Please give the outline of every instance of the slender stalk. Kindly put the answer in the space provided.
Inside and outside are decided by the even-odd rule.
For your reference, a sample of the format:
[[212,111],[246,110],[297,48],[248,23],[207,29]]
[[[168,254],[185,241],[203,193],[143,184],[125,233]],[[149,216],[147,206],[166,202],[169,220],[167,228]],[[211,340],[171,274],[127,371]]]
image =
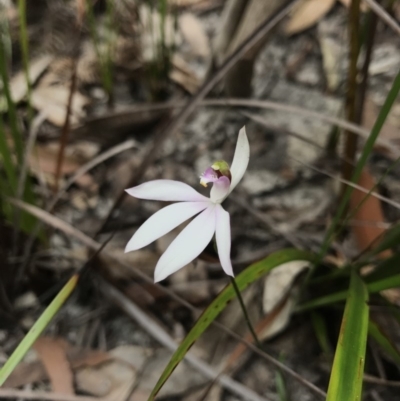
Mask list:
[[[346,102],[346,114],[347,120],[352,122],[355,121],[357,100],[357,78],[358,72],[357,63],[360,49],[359,42],[360,30],[359,26],[360,14],[360,0],[352,0],[349,13],[349,44],[350,48],[349,59],[349,65]],[[345,146],[344,153],[345,159],[342,166],[342,177],[347,180],[350,180],[353,172],[353,166],[351,162],[348,161],[354,161],[357,148],[357,136],[353,133],[345,130]],[[343,184],[342,189],[342,198],[346,188]]]
[[31,104],[31,83],[29,73],[29,54],[28,35],[27,31],[26,10],[26,0],[18,0],[18,8],[20,31],[20,44],[22,56],[22,59],[27,88],[28,114],[28,119],[30,125],[33,117],[33,110]]
[[256,333],[251,322],[241,294],[234,277],[230,277],[231,283],[237,296],[240,305],[246,321],[247,325],[254,340],[254,343],[261,349],[262,349],[262,345],[258,338]]

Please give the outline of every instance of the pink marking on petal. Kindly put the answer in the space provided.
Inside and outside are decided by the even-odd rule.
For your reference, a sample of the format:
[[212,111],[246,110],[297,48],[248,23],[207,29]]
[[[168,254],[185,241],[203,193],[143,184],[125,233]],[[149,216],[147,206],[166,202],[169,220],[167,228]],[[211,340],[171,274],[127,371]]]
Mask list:
[[207,188],[207,183],[213,183],[218,180],[218,176],[217,172],[210,167],[205,170],[205,171],[200,177],[200,184]]

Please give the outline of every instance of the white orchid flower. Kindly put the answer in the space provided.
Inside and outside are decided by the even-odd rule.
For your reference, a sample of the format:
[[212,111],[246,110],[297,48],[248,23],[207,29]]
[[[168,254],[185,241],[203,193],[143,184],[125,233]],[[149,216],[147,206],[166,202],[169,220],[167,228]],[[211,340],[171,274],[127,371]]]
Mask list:
[[175,228],[188,219],[198,214],[181,232],[174,240],[160,258],[155,269],[154,281],[159,282],[197,258],[209,243],[215,233],[219,259],[223,269],[227,275],[234,276],[230,256],[231,241],[230,220],[229,213],[224,210],[221,204],[238,184],[246,171],[249,160],[249,145],[245,129],[244,127],[240,130],[231,169],[225,161],[216,162],[201,175],[200,183],[205,187],[209,183],[213,183],[209,198],[202,195],[185,183],[163,179],[150,181],[126,190],[128,194],[136,198],[142,199],[164,201],[176,201],[180,202],[165,207],[154,214],[137,230],[126,246],[125,252],[137,250],[146,246]]

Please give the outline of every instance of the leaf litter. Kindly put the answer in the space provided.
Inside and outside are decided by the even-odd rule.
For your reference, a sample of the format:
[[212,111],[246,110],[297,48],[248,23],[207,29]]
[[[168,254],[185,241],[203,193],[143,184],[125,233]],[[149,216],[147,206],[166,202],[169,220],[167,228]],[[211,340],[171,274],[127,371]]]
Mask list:
[[[230,159],[238,127],[248,123],[252,153],[249,171],[240,190],[250,206],[272,219],[272,223],[307,244],[320,244],[336,189],[325,178],[292,161],[291,156],[309,164],[331,165],[324,151],[332,133],[332,127],[307,117],[275,111],[261,113],[272,127],[261,127],[234,111],[200,107],[187,125],[168,140],[156,161],[145,173],[145,180],[161,178],[182,180],[195,186],[206,154],[211,160]],[[7,383],[12,387],[28,386],[70,394],[90,394],[100,398],[145,399],[168,361],[171,353],[160,348],[143,329],[126,318],[103,298],[90,279],[37,344],[35,360],[23,362]],[[102,88],[96,50],[90,37],[84,37],[80,45],[82,53],[78,61],[78,89],[74,95],[70,117],[73,131],[62,168],[62,179],[68,179],[84,164],[114,143],[133,137],[145,148],[152,140],[167,113],[132,122],[127,126],[107,127],[115,112],[129,106],[149,103],[158,96],[146,82],[147,65],[158,56],[152,41],[160,42],[162,34],[153,32],[141,22],[152,19],[153,25],[160,26],[160,11],[147,9],[146,18],[127,2],[118,2],[116,12],[121,18],[121,28],[112,57],[116,67],[114,73],[114,108],[107,108],[107,95]],[[302,1],[298,8],[262,48],[256,61],[253,88],[253,97],[281,102],[340,117],[343,104],[346,65],[334,62],[346,51],[346,36],[331,31],[336,21],[345,20],[345,8],[332,1],[316,2]],[[117,231],[106,252],[120,256],[127,236],[162,205],[124,199],[114,211],[114,206],[141,162],[142,149],[136,149],[92,169],[74,186],[54,213],[91,236],[98,234],[102,240]],[[308,340],[311,335],[309,325],[291,314],[297,302],[295,277],[304,266],[298,265],[283,285],[273,273],[243,296],[260,333],[275,355],[280,355],[300,373],[316,382],[324,381],[318,354]],[[195,93],[205,80],[212,54],[211,44],[218,27],[221,9],[218,1],[170,1],[175,8],[185,7],[175,27],[173,10],[167,17],[167,45],[176,47],[167,84],[169,100],[181,99],[188,93]],[[47,122],[41,128],[30,165],[31,173],[52,187],[60,130],[65,120],[72,54],[62,47],[31,59],[32,104],[35,110],[47,113]],[[115,264],[112,258],[102,257],[95,262],[98,271],[179,341],[199,316],[165,297],[156,287],[146,284],[131,271]],[[209,246],[200,258],[171,279],[166,285],[199,308],[204,308],[228,281],[211,267],[217,262],[215,252]],[[55,244],[53,255],[41,255],[41,245],[29,266],[35,279],[31,286],[39,301],[73,269],[73,260],[60,269],[56,258],[74,259],[81,246],[78,241],[59,230],[49,234],[49,245]],[[232,257],[238,261],[277,240],[277,235],[232,201],[227,206],[232,215]],[[371,94],[367,99],[364,126],[369,129],[375,119],[399,53],[385,50],[391,41],[399,42],[385,32],[379,39],[371,66]],[[276,396],[273,368],[245,352],[232,374],[251,388],[271,397]],[[235,342],[211,328],[192,349],[213,367],[221,367],[238,350]],[[195,370],[181,364],[159,396],[188,399],[208,382]],[[169,242],[168,235],[146,251],[125,255],[124,261],[150,276],[157,260]],[[377,201],[368,201],[353,218],[357,221],[373,220],[378,223],[400,219],[398,212],[386,208]],[[383,232],[378,225],[367,230],[363,225],[351,230],[360,252]],[[233,302],[221,317],[222,323],[246,336],[243,320],[237,304]],[[27,96],[22,70],[13,70],[12,91],[22,113]],[[390,141],[396,141],[400,124],[395,111],[381,134]],[[382,184],[390,194],[399,194],[398,171],[393,171]],[[378,163],[371,162],[371,174],[377,178],[389,162],[377,148]],[[319,148],[308,146],[296,138],[282,135],[278,128],[291,130],[317,144]],[[299,48],[309,49],[296,62],[293,72],[287,74],[290,56]],[[29,315],[35,317],[41,307],[35,303],[21,310],[20,322]],[[289,379],[289,388],[299,401],[311,397]],[[106,112],[111,116],[93,128],[89,120]],[[215,3],[215,8],[203,13],[195,10],[200,3]],[[69,15],[71,4],[59,4],[60,16]],[[4,348],[8,353],[13,347],[12,335],[7,335]],[[213,399],[229,399],[229,395],[215,390]],[[100,308],[106,311],[96,320],[91,314]],[[73,322],[83,315],[85,320],[79,325]],[[134,11],[124,18],[121,9]],[[238,273],[244,266],[238,262],[234,267]],[[88,138],[78,127],[91,131]],[[99,24],[104,24],[104,17],[97,15]],[[298,344],[307,344],[299,353]],[[83,350],[82,345],[87,342],[90,348]],[[306,45],[311,36],[313,45]],[[112,219],[103,224],[109,214]],[[30,293],[24,288],[21,295]]]

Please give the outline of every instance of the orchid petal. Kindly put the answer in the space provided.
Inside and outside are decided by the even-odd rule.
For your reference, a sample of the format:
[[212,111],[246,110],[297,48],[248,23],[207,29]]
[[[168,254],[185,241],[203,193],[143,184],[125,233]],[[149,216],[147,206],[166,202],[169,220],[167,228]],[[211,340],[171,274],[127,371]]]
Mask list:
[[132,196],[141,199],[167,201],[182,201],[205,202],[209,201],[209,199],[199,193],[187,184],[172,180],[156,180],[150,181],[126,190],[127,193]]
[[231,173],[232,177],[230,189],[229,194],[236,187],[242,178],[247,168],[249,160],[250,155],[250,151],[249,144],[246,133],[245,126],[239,132],[239,134],[234,156],[231,167]]
[[210,197],[211,201],[215,203],[219,203],[223,201],[229,193],[230,187],[230,181],[227,177],[223,176],[218,179],[218,180],[214,182],[210,192]]
[[233,277],[234,275],[230,257],[231,245],[230,214],[226,211],[225,211],[221,205],[216,205],[216,238],[218,253],[221,265],[226,274]]
[[218,177],[217,172],[210,167],[205,170],[205,171],[200,177],[200,184],[206,187],[207,187],[207,184],[211,182],[212,183],[216,182],[218,179]]
[[203,251],[210,241],[215,231],[216,217],[215,205],[211,205],[192,221],[175,239],[160,258],[155,269],[155,282],[159,282],[186,265],[192,261]]
[[125,251],[126,252],[137,250],[146,246],[169,232],[189,218],[202,211],[211,203],[209,202],[184,202],[170,205],[165,207],[154,214],[140,226],[126,246]]

